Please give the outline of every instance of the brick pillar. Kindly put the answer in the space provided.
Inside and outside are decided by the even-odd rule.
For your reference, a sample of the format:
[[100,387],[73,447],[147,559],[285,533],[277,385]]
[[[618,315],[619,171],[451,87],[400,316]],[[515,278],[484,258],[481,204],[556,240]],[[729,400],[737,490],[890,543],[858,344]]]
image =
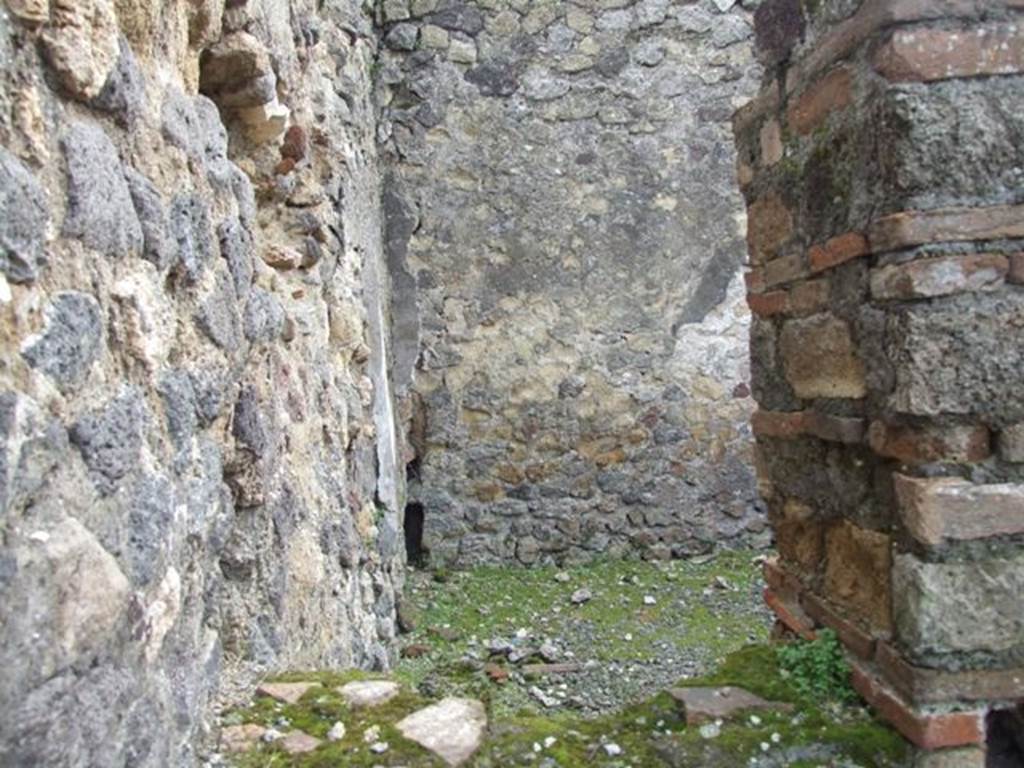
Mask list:
[[862,2],[765,0],[756,14],[759,53],[769,72],[759,96],[735,115],[739,176],[748,207],[748,300],[755,317],[751,342],[759,482],[775,531],[779,558],[766,566],[766,598],[781,620],[805,636],[822,624],[835,629],[855,659],[856,688],[909,739],[932,754],[932,765],[983,764],[986,714],[1024,699],[1024,143],[1024,0],[866,0]]

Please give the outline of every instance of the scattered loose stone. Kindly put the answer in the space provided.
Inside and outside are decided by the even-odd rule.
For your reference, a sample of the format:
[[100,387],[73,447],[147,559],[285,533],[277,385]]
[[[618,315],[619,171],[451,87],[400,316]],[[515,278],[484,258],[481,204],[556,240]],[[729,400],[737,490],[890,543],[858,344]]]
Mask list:
[[415,643],[404,647],[401,652],[401,656],[404,658],[419,658],[428,655],[431,649],[429,645],[422,643]]
[[483,704],[477,700],[461,698],[447,698],[435,704],[415,712],[397,723],[398,730],[406,737],[438,755],[450,766],[457,766],[466,761],[481,746],[487,721]]
[[702,738],[709,739],[717,738],[720,734],[720,726],[715,722],[711,722],[701,725],[699,731]]
[[363,734],[363,742],[370,744],[379,741],[381,730],[380,725],[373,725],[366,729]]
[[557,572],[554,577],[555,581],[561,583],[568,583],[571,579],[570,575],[565,572]]
[[603,749],[608,756],[612,757],[621,755],[623,751],[619,745],[615,743],[608,743],[603,745]]
[[292,704],[296,703],[307,691],[314,687],[318,686],[318,683],[310,682],[297,682],[293,683],[265,683],[260,685],[257,689],[256,694],[272,698],[283,703]]
[[379,741],[374,743],[370,747],[371,751],[376,754],[382,754],[389,749],[389,744],[386,742],[381,742]]
[[656,605],[656,597],[649,595],[645,595],[643,598],[644,605],[651,606]]
[[381,705],[397,696],[400,690],[399,684],[392,681],[378,680],[374,681],[355,681],[346,684],[337,689],[348,704],[353,707],[373,707]]
[[320,746],[321,741],[300,730],[293,730],[284,736],[279,742],[282,749],[289,754],[302,754],[310,752],[314,750]]
[[339,721],[336,721],[326,735],[328,741],[335,742],[344,739],[346,732],[346,728],[343,722]]
[[262,739],[267,729],[255,724],[232,725],[222,729],[220,735],[220,745],[223,750],[230,753],[239,753],[247,751],[255,747]]
[[584,604],[592,599],[592,592],[586,588],[582,588],[572,593],[570,600],[573,604],[578,605]]
[[549,695],[539,688],[535,686],[529,688],[528,693],[533,697],[538,700],[541,704],[547,708],[551,708],[559,706],[560,702],[557,698]]
[[509,677],[508,671],[503,667],[494,663],[488,663],[484,665],[484,671],[493,682],[500,684],[505,683]]

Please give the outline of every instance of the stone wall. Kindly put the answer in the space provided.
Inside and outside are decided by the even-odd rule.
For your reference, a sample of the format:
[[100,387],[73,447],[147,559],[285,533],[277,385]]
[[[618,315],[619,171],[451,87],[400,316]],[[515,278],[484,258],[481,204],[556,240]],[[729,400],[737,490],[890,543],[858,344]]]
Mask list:
[[1020,374],[1024,360],[1024,45],[1021,0],[926,2],[915,0],[837,0],[821,3],[767,0],[755,16],[759,52],[770,73],[757,99],[735,116],[740,178],[749,209],[749,302],[754,314],[751,345],[759,480],[777,539],[780,560],[768,564],[768,600],[782,621],[805,635],[821,624],[835,629],[856,661],[853,682],[866,699],[918,746],[937,751],[922,764],[969,766],[988,764],[1018,764],[1024,757],[1024,713],[1013,704],[1024,695],[1024,457]]
[[181,0],[8,0],[0,15],[0,330],[4,344],[0,382],[0,766],[188,766],[195,762],[214,697],[268,669],[387,665],[394,631],[394,597],[401,581],[400,485],[387,379],[386,300],[370,71],[377,51],[373,20],[357,1]]
[[403,392],[412,447],[410,500],[425,512],[424,544],[435,563],[579,561],[603,554],[666,557],[765,538],[763,517],[756,506],[750,453],[747,339],[749,320],[738,269],[744,252],[742,204],[736,189],[729,117],[753,92],[761,71],[751,54],[751,12],[735,0],[577,0],[389,0],[383,3],[384,51],[379,72],[388,163],[385,199],[388,256],[395,288],[396,386]]

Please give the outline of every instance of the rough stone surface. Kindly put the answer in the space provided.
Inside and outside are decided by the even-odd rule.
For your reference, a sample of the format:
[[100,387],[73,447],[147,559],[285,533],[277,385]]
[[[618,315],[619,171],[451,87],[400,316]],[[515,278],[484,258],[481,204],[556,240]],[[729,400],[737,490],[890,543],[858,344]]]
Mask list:
[[45,324],[40,334],[27,340],[22,350],[23,357],[34,368],[48,375],[60,389],[66,391],[81,384],[102,348],[102,325],[99,303],[90,295],[73,291],[57,293],[44,312]]
[[118,258],[137,255],[143,248],[143,232],[135,211],[116,148],[102,128],[97,125],[86,123],[74,123],[68,130],[62,141],[67,167],[68,208],[62,229],[65,236],[79,238],[83,244],[109,257]]
[[295,704],[307,691],[318,686],[314,683],[300,683],[264,683],[259,686],[256,691],[257,695],[267,696],[281,702],[289,704]]
[[[395,596],[401,585],[399,450],[388,383],[381,371],[388,344],[379,179],[371,72],[379,39],[369,9],[356,0],[225,3],[221,0],[45,2],[15,4],[19,13],[0,12],[0,310],[4,353],[0,374],[0,612],[0,765],[181,767],[199,766],[208,750],[216,703],[285,668],[387,668],[394,658]],[[290,248],[303,256],[292,270],[272,271],[254,257],[270,248]],[[244,28],[261,69],[240,77],[235,34]],[[267,105],[241,99],[261,94],[268,71],[275,79]],[[275,172],[285,152],[294,165],[285,176]],[[345,343],[334,340],[334,327],[349,329]]]
[[0,147],[0,269],[12,283],[32,282],[38,276],[40,268],[45,259],[44,242],[49,215],[47,200],[44,192],[35,176],[13,155],[4,148]]
[[372,707],[381,705],[398,695],[401,685],[392,681],[355,681],[346,684],[338,689],[342,696],[350,706],[359,707]]
[[673,688],[669,692],[680,708],[687,725],[698,725],[704,722],[730,718],[741,712],[753,710],[780,710],[784,711],[788,708],[786,704],[768,701],[741,688],[729,686],[715,688],[699,687]]
[[764,527],[750,472],[748,383],[746,340],[749,324],[739,271],[745,235],[727,121],[761,76],[749,44],[751,12],[739,4],[600,3],[497,3],[477,1],[454,4],[386,27],[389,35],[410,35],[407,25],[421,29],[416,52],[385,51],[382,56],[385,150],[392,165],[384,195],[396,351],[393,371],[410,437],[410,500],[424,507],[423,543],[434,562],[532,564],[579,561],[623,553],[685,556],[725,542],[762,542]]
[[483,742],[487,721],[484,705],[477,700],[461,698],[446,698],[435,704],[413,713],[396,724],[397,729],[406,737],[438,755],[450,766],[457,766],[466,762]]
[[914,657],[925,659],[930,656],[961,652],[1004,653],[1010,651],[1020,652],[1024,645],[1024,617],[1019,610],[1020,595],[1024,585],[1024,571],[1021,560],[989,560],[959,563],[927,563],[908,553],[896,556],[893,572],[893,595],[894,617],[899,639]]

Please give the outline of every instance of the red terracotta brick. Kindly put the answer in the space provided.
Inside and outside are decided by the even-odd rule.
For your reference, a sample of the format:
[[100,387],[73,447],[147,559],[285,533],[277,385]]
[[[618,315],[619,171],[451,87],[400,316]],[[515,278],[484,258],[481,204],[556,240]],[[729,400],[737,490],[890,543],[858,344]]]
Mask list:
[[917,539],[928,546],[936,546],[947,540],[961,541],[1024,533],[1024,485],[1008,483],[992,484],[975,484],[959,478],[915,478],[896,473],[893,478],[900,514],[906,529]]
[[762,317],[767,317],[786,313],[788,294],[784,291],[775,291],[773,292],[758,294],[748,294],[747,299],[748,306],[753,313]]
[[744,276],[746,287],[748,293],[761,293],[765,291],[766,287],[764,279],[764,272],[763,268],[755,267],[746,272]]
[[753,202],[748,208],[747,231],[747,241],[752,263],[761,264],[777,256],[780,248],[793,234],[793,223],[792,214],[778,195],[770,193]]
[[875,661],[883,678],[903,699],[916,705],[963,701],[1001,701],[1018,699],[1024,689],[1024,668],[964,670],[955,672],[912,666],[889,642],[879,641],[876,648]]
[[811,593],[807,593],[803,596],[802,604],[806,612],[816,623],[830,628],[835,631],[839,639],[845,647],[858,656],[866,660],[871,660],[875,652],[875,638],[869,633],[852,622],[844,618],[824,599]]
[[802,254],[796,253],[776,258],[765,264],[765,281],[767,286],[771,287],[801,279],[806,276],[807,272]]
[[985,736],[982,711],[939,714],[918,713],[873,675],[863,664],[854,662],[852,676],[853,687],[880,715],[917,746],[923,749],[936,749],[983,744]]
[[875,222],[870,229],[868,239],[872,252],[879,253],[932,243],[978,240],[983,241],[999,239],[1024,237],[1024,205],[979,208],[952,208],[921,212],[916,211],[895,213],[884,217]]
[[1013,74],[1024,69],[1024,30],[1018,24],[986,24],[963,29],[902,29],[895,31],[876,54],[874,62],[877,71],[891,81],[927,82],[952,78]]
[[813,640],[815,635],[812,622],[799,607],[786,603],[770,589],[766,588],[763,593],[764,601],[781,622],[794,633],[807,640]]
[[881,421],[873,421],[868,432],[868,443],[876,454],[908,464],[919,464],[944,461],[951,462],[974,462],[983,460],[991,454],[989,430],[983,426],[953,426],[949,427],[931,426],[918,427],[888,424]]
[[805,421],[805,431],[825,441],[849,444],[857,444],[862,442],[866,431],[866,419],[850,417],[841,417],[809,411]]
[[908,299],[936,297],[965,292],[997,288],[1002,285],[1009,268],[1008,258],[1001,254],[971,254],[963,256],[954,256],[920,259],[901,264],[882,267],[872,270],[870,280],[872,296],[877,299]]
[[762,565],[762,572],[768,588],[782,599],[795,603],[799,603],[799,598],[803,591],[803,587],[798,577],[783,567],[776,556],[765,559]]
[[870,251],[867,239],[861,233],[851,232],[832,238],[822,245],[813,246],[809,252],[810,267],[812,272],[820,272],[864,255]]
[[806,422],[806,416],[804,411],[790,412],[768,411],[759,408],[751,417],[754,436],[790,439],[803,435]]
[[781,128],[777,120],[771,118],[762,125],[759,136],[760,146],[760,157],[762,166],[772,166],[779,162],[784,155],[784,146],[782,140]]
[[1013,254],[1009,258],[1009,271],[1007,276],[1007,280],[1012,283],[1019,284],[1024,284],[1024,253]]
[[787,308],[790,313],[796,315],[803,315],[816,313],[829,305],[830,285],[827,278],[820,278],[815,280],[809,280],[796,284],[789,292]]
[[810,133],[834,111],[846,108],[852,101],[853,78],[850,70],[844,66],[830,72],[806,89],[787,109],[787,123],[791,130],[804,135]]
[[[942,18],[972,17],[977,14],[979,0],[944,0],[940,3],[935,0],[865,0],[856,14],[836,26],[819,40],[805,58],[789,69],[786,81],[786,92],[791,93],[809,79],[835,63],[849,56],[853,51],[881,29],[900,23]],[[1019,3],[1023,0],[1007,0],[1011,3]]]

